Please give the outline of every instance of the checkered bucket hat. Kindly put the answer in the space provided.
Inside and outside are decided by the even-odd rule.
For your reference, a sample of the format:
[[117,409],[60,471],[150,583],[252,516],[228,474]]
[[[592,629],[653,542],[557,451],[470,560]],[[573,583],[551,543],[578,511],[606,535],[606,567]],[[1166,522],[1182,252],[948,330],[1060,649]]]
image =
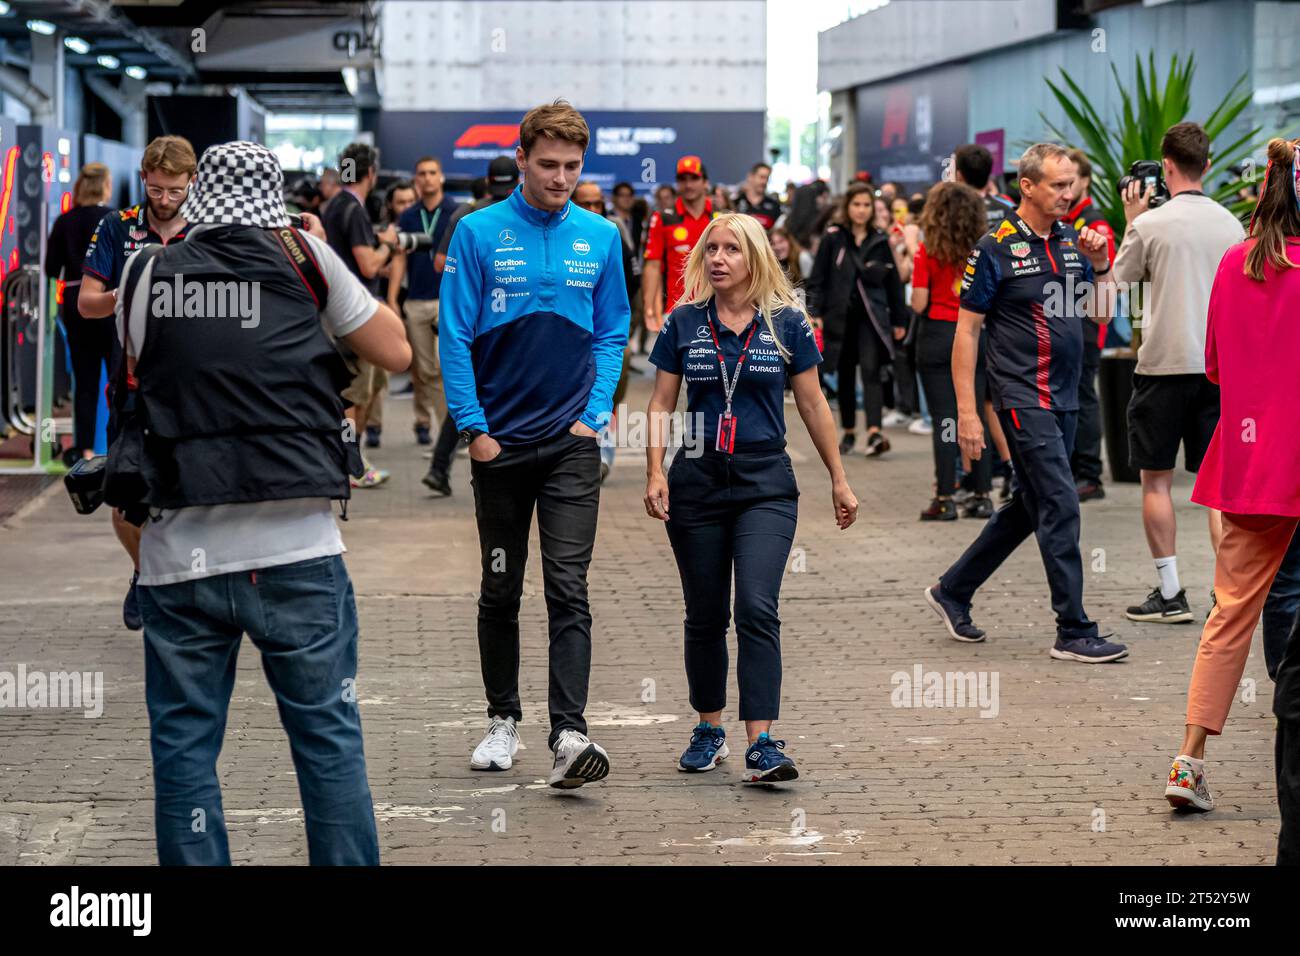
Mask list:
[[269,228],[282,228],[290,225],[283,199],[283,174],[276,155],[265,147],[251,142],[237,141],[212,146],[205,150],[198,164],[196,177],[180,213],[190,223],[235,224]]

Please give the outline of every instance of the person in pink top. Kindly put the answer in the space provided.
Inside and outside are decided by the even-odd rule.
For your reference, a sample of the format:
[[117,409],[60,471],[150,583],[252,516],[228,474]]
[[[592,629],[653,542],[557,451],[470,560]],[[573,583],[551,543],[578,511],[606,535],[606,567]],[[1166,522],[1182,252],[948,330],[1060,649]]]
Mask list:
[[[1265,598],[1300,521],[1300,431],[1294,418],[1300,405],[1300,173],[1297,143],[1275,138],[1268,145],[1268,169],[1246,241],[1230,248],[1219,264],[1209,301],[1206,346],[1206,376],[1221,388],[1221,416],[1195,484],[1191,501],[1223,512],[1223,536],[1215,563],[1216,603],[1204,627],[1190,681],[1184,742],[1170,772],[1164,795],[1173,807],[1209,811],[1215,806],[1204,775],[1205,737],[1221,733],[1242,674]],[[1300,741],[1292,744],[1300,759]]]

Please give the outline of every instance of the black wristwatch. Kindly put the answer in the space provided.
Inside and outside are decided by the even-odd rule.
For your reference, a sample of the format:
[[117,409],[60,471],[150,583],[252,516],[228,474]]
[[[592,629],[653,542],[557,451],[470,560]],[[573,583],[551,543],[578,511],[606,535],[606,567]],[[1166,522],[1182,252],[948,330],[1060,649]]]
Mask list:
[[461,440],[468,444],[473,442],[479,436],[486,434],[483,430],[475,428],[468,428],[460,430],[459,435]]

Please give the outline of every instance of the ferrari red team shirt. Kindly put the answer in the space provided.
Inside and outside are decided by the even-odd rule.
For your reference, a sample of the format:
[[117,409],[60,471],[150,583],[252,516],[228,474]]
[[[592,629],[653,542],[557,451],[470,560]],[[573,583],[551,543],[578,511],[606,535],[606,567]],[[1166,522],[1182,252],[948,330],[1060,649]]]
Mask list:
[[665,223],[658,210],[653,214],[648,227],[645,260],[662,262],[668,296],[666,312],[671,312],[676,306],[684,293],[684,272],[686,260],[694,246],[713,217],[712,201],[706,200],[703,212],[700,217],[691,217],[685,208],[682,199],[678,198],[675,204],[676,222]]

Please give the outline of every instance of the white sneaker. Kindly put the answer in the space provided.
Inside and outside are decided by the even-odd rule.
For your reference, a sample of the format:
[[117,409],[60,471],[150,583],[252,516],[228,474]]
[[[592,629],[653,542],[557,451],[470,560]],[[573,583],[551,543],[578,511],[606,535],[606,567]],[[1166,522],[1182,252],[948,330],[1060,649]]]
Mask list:
[[930,435],[934,432],[932,424],[926,422],[924,418],[918,417],[909,424],[907,429],[910,433],[920,435]]
[[510,769],[519,741],[516,723],[513,717],[502,717],[494,715],[490,719],[486,734],[474,750],[471,759],[471,769],[478,770],[503,771]]
[[882,427],[899,427],[908,425],[912,421],[910,417],[896,410],[891,409],[882,417]]
[[549,786],[565,789],[576,788],[603,779],[609,772],[608,754],[604,749],[590,741],[585,735],[573,730],[566,730],[561,732],[554,749],[554,766],[548,780]]

